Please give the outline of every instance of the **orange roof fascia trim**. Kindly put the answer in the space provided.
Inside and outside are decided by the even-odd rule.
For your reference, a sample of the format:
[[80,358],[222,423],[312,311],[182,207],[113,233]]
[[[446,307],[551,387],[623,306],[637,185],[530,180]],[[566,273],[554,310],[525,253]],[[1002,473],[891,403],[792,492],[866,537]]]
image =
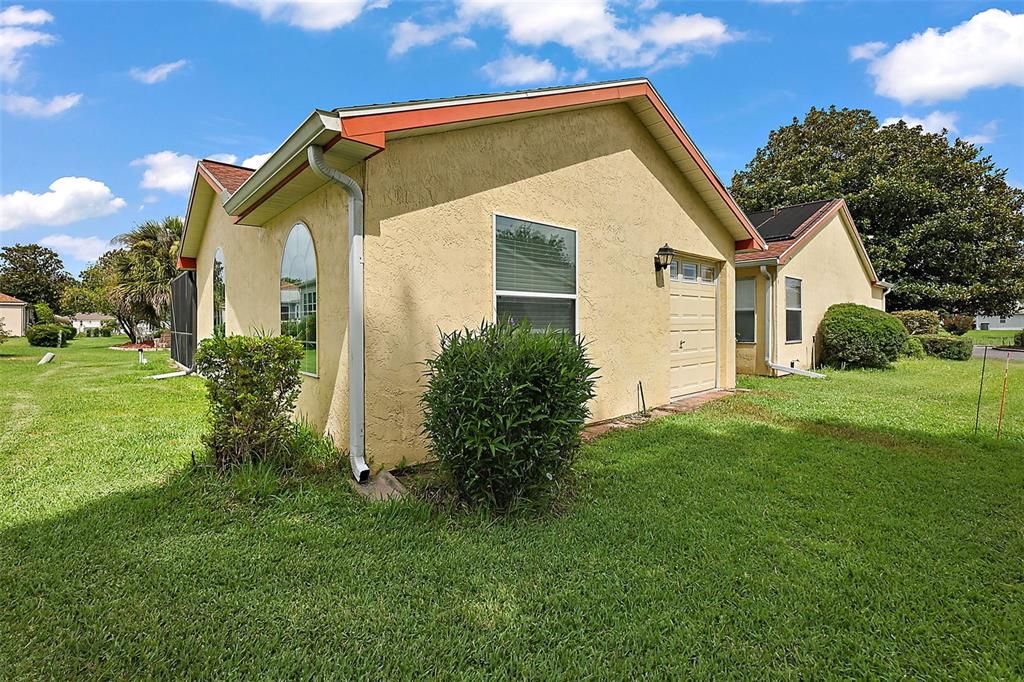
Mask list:
[[178,256],[177,261],[177,269],[182,270],[196,270],[196,259],[190,257]]

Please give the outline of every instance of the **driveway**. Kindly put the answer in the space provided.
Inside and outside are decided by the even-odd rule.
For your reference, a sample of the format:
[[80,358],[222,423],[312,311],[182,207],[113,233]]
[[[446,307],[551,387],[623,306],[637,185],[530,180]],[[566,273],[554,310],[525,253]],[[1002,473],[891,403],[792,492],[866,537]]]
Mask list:
[[[1024,362],[1024,349],[1020,349],[1008,351],[999,350],[989,347],[987,357],[989,361],[1004,362],[1009,355],[1011,362],[1016,361]],[[973,349],[973,356],[976,358],[982,358],[985,354],[985,346],[975,345]]]

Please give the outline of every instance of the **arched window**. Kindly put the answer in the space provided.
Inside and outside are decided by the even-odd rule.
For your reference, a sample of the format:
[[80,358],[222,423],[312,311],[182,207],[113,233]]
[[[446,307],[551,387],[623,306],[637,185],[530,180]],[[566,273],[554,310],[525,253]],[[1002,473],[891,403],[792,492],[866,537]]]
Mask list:
[[219,247],[215,252],[213,264],[213,332],[214,336],[223,337],[225,333],[226,286],[224,271],[224,260],[222,251]]
[[298,339],[304,345],[305,353],[300,370],[309,374],[317,374],[317,334],[316,321],[317,299],[317,271],[315,250],[310,232],[304,224],[298,223],[292,229],[287,239],[282,260],[280,282],[280,303],[281,333]]

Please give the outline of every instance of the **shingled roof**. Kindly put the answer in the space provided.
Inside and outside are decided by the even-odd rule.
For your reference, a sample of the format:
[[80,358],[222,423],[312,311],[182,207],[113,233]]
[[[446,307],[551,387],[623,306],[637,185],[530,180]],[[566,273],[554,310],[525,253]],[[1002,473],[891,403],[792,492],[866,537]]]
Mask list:
[[20,304],[25,305],[25,302],[18,299],[12,296],[0,292],[0,303],[16,304]]
[[209,159],[202,159],[200,163],[201,168],[206,171],[221,188],[231,193],[235,192],[256,170],[240,166],[226,163]]

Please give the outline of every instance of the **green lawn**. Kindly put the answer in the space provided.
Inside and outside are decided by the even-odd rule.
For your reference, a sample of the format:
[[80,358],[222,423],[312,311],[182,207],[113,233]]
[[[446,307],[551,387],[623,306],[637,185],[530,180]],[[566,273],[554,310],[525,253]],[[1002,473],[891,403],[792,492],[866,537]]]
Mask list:
[[151,382],[141,377],[162,368],[163,353],[141,369],[134,354],[104,350],[110,339],[78,339],[46,367],[33,364],[42,352],[16,340],[0,346],[0,678],[393,678],[414,676],[567,678],[936,677],[1020,679],[1024,670],[1024,363],[1012,366],[1004,439],[993,442],[1001,370],[985,383],[982,435],[972,437],[979,362],[907,361],[894,371],[832,373],[828,379],[744,379],[750,391],[702,409],[598,440],[585,451],[579,494],[559,516],[495,521],[472,515],[446,517],[410,501],[371,506],[352,497],[343,475],[291,481],[255,498],[208,474],[188,473],[203,423],[202,386],[193,378]]
[[1012,346],[1017,332],[1010,330],[970,330],[966,334],[976,345],[1005,346]]

